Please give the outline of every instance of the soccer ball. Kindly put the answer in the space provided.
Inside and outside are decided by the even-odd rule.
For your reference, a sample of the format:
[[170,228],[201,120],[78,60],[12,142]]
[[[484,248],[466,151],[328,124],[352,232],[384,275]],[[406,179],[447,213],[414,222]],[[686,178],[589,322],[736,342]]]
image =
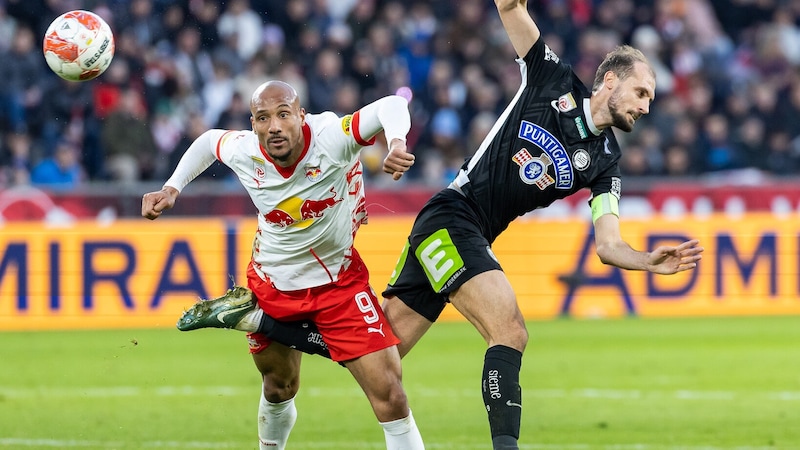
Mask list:
[[114,38],[110,27],[101,17],[92,12],[81,10],[74,10],[65,13],[56,18],[50,25],[46,31],[43,43],[43,51],[47,64],[53,72],[65,80],[74,81],[87,81],[95,78],[104,72],[111,63],[115,49]]

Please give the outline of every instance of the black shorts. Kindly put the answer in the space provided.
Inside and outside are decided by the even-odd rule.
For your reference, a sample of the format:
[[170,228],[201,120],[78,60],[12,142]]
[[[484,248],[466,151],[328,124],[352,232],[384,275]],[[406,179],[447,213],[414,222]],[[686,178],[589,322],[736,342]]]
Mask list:
[[387,297],[396,296],[414,310],[432,322],[437,319],[448,301],[449,294],[476,275],[494,269],[503,270],[491,250],[490,243],[483,235],[478,215],[461,194],[451,189],[445,189],[434,196],[423,208],[417,217],[411,232],[383,296]]

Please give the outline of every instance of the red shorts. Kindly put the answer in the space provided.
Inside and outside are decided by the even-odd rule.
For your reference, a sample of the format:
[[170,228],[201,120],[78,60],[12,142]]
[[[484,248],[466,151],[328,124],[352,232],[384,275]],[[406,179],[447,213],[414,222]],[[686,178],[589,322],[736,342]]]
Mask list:
[[[375,293],[369,284],[369,272],[354,248],[350,265],[339,277],[337,282],[317,287],[295,291],[279,291],[268,281],[261,280],[250,263],[247,271],[248,287],[252,290],[264,312],[277,320],[289,321],[304,320],[312,320],[317,326],[330,351],[332,360],[339,362],[346,361],[398,344],[399,340],[394,334],[384,315]],[[257,353],[270,346],[271,340],[261,333],[249,333],[250,353]]]

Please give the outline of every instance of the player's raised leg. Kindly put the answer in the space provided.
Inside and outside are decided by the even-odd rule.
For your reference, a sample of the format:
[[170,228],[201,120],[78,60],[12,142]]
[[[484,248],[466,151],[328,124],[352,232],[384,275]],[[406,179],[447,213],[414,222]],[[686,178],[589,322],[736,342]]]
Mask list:
[[454,307],[472,323],[485,339],[489,347],[485,353],[482,381],[483,398],[487,410],[494,450],[518,449],[522,407],[522,397],[519,382],[522,354],[527,344],[528,335],[524,320],[516,301],[516,297],[504,273],[499,270],[491,270],[477,275],[466,282],[450,295],[450,300]]
[[264,349],[265,341],[253,340],[251,347],[251,351],[255,365],[262,375],[262,390],[259,403],[257,424],[260,450],[283,450],[296,420],[297,412],[294,401],[299,388],[299,376],[302,353],[275,342],[268,343]]

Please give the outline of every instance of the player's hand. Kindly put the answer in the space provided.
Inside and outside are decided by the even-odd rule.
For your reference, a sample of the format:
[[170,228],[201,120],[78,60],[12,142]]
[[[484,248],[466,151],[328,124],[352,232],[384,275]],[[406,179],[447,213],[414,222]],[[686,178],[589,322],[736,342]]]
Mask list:
[[414,163],[415,156],[407,151],[406,141],[399,139],[392,139],[390,146],[389,153],[384,160],[383,167],[383,171],[392,175],[395,181],[399,180],[405,172],[409,170]]
[[163,211],[173,207],[179,194],[178,190],[172,187],[165,187],[161,190],[144,194],[142,201],[142,216],[148,219],[153,220],[159,217]]
[[683,243],[676,247],[663,246],[657,248],[651,252],[648,259],[648,263],[651,268],[649,271],[660,274],[672,274],[693,269],[697,267],[697,263],[702,257],[701,253],[705,250],[699,244],[699,240],[691,240]]

